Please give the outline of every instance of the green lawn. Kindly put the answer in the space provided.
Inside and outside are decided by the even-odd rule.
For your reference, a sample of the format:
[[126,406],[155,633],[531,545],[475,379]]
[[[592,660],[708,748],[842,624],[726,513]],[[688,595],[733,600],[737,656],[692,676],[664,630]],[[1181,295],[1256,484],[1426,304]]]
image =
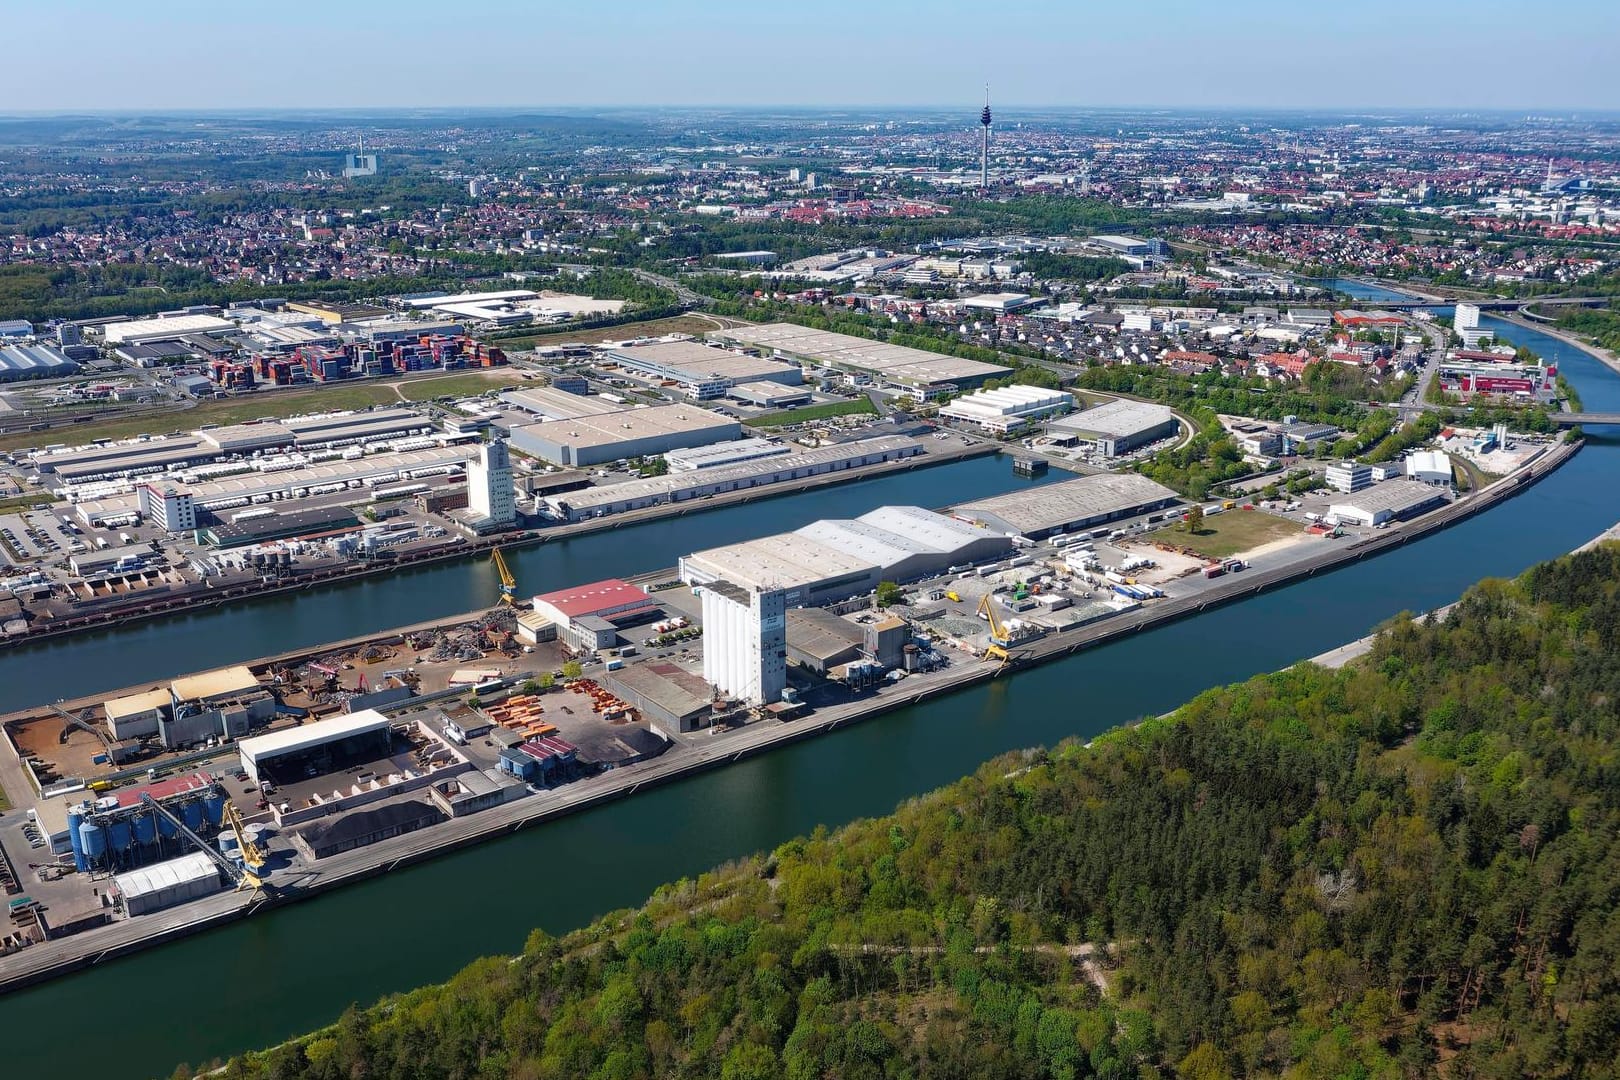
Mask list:
[[1173,525],[1148,533],[1147,540],[1164,542],[1179,548],[1186,548],[1210,558],[1225,558],[1241,554],[1276,540],[1298,535],[1304,527],[1303,521],[1293,521],[1259,511],[1233,509],[1206,518],[1198,534],[1190,534]]
[[497,387],[506,387],[523,381],[521,372],[508,368],[470,372],[434,378],[414,379],[400,385],[400,391],[409,401],[423,401],[442,396],[472,396]]
[[845,415],[876,414],[877,410],[868,397],[863,397],[856,399],[815,405],[771,413],[745,420],[745,426],[760,428],[778,427],[802,422],[818,420]]
[[266,393],[218,401],[203,401],[189,408],[153,409],[105,421],[94,421],[42,431],[22,432],[0,437],[0,449],[61,443],[82,444],[98,438],[119,439],[141,434],[160,434],[176,430],[194,430],[206,424],[229,425],[261,417],[281,417],[310,412],[363,408],[371,405],[399,403],[394,389],[375,383],[357,385]]

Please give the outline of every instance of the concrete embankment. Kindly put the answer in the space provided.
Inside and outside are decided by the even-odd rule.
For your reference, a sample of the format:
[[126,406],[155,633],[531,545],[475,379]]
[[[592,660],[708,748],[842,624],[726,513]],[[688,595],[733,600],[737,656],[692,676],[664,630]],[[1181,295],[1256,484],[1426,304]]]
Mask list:
[[765,721],[674,748],[660,758],[337,856],[279,883],[274,895],[251,897],[227,893],[169,911],[35,946],[0,962],[0,993],[26,986],[143,948],[244,917],[263,908],[299,901],[351,882],[367,879],[438,855],[733,762],[1029,667],[1373,556],[1453,525],[1498,504],[1559,467],[1579,450],[1581,443],[1560,444],[1531,466],[1425,518],[1343,546],[1325,540],[1320,555],[1302,563],[1233,575],[1194,597],[1167,600],[1070,631],[1053,634],[1018,648],[1007,670],[993,663],[966,661],[938,672],[910,677],[876,695],[784,723]]

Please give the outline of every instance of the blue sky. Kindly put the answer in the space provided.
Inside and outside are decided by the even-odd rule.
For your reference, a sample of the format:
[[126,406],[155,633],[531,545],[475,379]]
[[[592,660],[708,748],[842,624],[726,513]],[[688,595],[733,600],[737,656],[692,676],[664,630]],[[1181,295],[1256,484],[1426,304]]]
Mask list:
[[258,4],[192,0],[25,0],[6,13],[7,56],[0,66],[0,111],[185,108],[655,105],[660,104],[945,104],[968,98],[988,79],[999,103],[1077,106],[1468,107],[1518,109],[1620,109],[1620,4],[1612,0],[1377,0],[1325,4],[1317,0],[1137,0],[1131,3],[874,0],[655,2],[648,0],[429,2],[422,0],[288,0]]

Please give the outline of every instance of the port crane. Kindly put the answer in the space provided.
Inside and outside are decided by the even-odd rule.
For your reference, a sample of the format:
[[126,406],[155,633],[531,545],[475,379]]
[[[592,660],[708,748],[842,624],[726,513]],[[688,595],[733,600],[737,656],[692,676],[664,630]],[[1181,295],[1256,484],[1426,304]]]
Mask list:
[[261,846],[247,837],[242,820],[233,803],[227,801],[223,817],[224,823],[234,831],[245,867],[239,867],[204,840],[178,816],[143,791],[140,797],[143,804],[166,819],[195,846],[206,855],[230,878],[237,890],[250,889],[257,892],[268,888],[261,873],[266,860],[266,854]]
[[494,548],[491,558],[497,570],[500,580],[501,599],[503,603],[515,605],[516,580],[509,567],[500,548]]
[[981,598],[976,612],[988,621],[990,630],[989,637],[990,643],[985,653],[985,659],[1001,659],[1003,669],[1012,660],[1007,648],[1013,643],[1008,629],[999,619],[994,609],[990,595],[986,594]]

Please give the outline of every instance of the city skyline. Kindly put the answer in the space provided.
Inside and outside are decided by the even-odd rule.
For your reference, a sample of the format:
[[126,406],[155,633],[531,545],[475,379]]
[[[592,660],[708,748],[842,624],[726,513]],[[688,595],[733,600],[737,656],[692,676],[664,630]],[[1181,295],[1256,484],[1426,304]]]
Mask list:
[[[501,1],[480,10],[479,23],[497,36],[478,34],[464,51],[447,55],[439,10],[413,0],[390,5],[364,0],[335,9],[294,0],[277,20],[243,28],[194,0],[170,0],[132,12],[105,0],[74,3],[71,18],[100,32],[74,41],[71,79],[58,50],[20,51],[0,75],[0,97],[13,112],[404,108],[707,106],[907,107],[964,100],[988,78],[1011,108],[1018,104],[1110,108],[1250,108],[1282,101],[1301,109],[1609,110],[1620,107],[1608,44],[1620,30],[1620,10],[1588,0],[1561,5],[1556,24],[1517,0],[1411,6],[1376,0],[1348,10],[1303,10],[1271,0],[1214,7],[1170,0],[1149,20],[1132,11],[1052,9],[1040,4],[903,3],[888,10],[891,22],[853,32],[850,17],[870,14],[845,2],[815,12],[756,8],[729,0],[700,7],[628,2],[611,25],[571,6],[544,11]],[[56,39],[67,15],[55,8],[12,13],[9,20],[14,40]],[[398,79],[389,58],[418,53],[445,57],[447,77]],[[1010,47],[964,71],[963,57],[982,55],[986,34]],[[1512,52],[1502,50],[1504,27],[1512,27]],[[253,55],[274,57],[274,63],[242,63]]]

